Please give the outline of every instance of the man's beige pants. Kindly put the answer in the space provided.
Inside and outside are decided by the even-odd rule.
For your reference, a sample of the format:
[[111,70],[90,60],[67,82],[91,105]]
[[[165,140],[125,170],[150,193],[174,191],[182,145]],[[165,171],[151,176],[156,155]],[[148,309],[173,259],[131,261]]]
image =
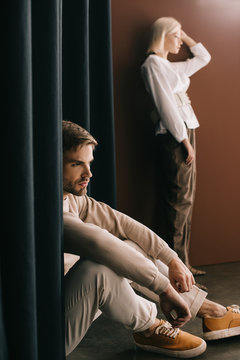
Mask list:
[[[65,276],[65,340],[66,356],[74,350],[86,333],[92,322],[102,313],[107,317],[120,323],[134,332],[140,332],[145,330],[154,324],[157,314],[157,309],[156,304],[136,294],[133,289],[134,288],[141,292],[155,302],[159,302],[159,297],[149,290],[134,283],[130,285],[130,281],[117,275],[117,274],[105,266],[86,260],[80,259],[69,271]],[[194,286],[190,292],[182,294],[183,298],[188,304],[193,318],[195,317],[207,294],[203,291]],[[168,277],[168,267],[160,261],[150,258],[158,268],[161,273]],[[144,254],[143,250],[136,244],[131,241],[125,240],[129,245]]]

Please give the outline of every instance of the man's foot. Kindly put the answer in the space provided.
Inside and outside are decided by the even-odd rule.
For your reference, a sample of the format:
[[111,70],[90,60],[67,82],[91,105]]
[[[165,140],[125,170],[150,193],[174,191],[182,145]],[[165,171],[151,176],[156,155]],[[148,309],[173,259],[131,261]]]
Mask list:
[[232,305],[227,307],[227,311],[225,315],[221,317],[207,317],[203,318],[203,336],[205,340],[214,340],[231,337],[232,336],[240,335],[240,309],[238,305]]
[[200,338],[183,331],[177,328],[173,328],[171,324],[164,320],[160,320],[159,326],[155,330],[153,334],[147,337],[142,334],[144,333],[134,333],[133,335],[136,345],[143,350],[150,351],[166,355],[171,357],[182,358],[190,358],[195,357],[203,353],[206,349],[206,344],[204,340]]
[[195,283],[195,286],[199,287],[198,288],[207,292],[207,287],[204,285],[199,283]]

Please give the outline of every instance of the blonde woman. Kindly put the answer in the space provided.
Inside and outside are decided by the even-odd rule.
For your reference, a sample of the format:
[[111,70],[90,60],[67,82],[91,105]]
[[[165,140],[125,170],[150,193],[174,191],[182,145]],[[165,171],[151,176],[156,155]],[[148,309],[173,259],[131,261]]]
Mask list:
[[[155,125],[158,165],[158,172],[163,177],[164,183],[165,210],[167,229],[166,241],[176,251],[183,262],[187,265],[194,275],[202,275],[206,273],[189,266],[189,246],[192,211],[195,193],[196,173],[195,129],[200,125],[192,108],[190,100],[186,92],[189,88],[191,76],[209,63],[211,57],[203,45],[195,41],[183,31],[181,25],[176,19],[169,17],[162,17],[155,21],[152,27],[152,32],[146,60],[141,68],[145,85],[153,100],[155,107],[153,114]],[[171,62],[167,59],[169,54],[177,54],[184,42],[189,48],[193,57],[181,62]]]

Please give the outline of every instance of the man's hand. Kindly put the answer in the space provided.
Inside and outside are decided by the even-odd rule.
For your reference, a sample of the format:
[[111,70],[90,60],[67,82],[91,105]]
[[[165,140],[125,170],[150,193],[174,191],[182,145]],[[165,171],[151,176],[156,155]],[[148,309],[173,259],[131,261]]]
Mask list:
[[190,320],[191,316],[189,308],[185,301],[182,298],[174,289],[170,284],[167,289],[160,296],[160,305],[163,312],[167,319],[172,325],[174,327],[181,327]]
[[177,291],[182,293],[185,292],[189,292],[192,288],[192,287],[195,283],[194,277],[190,271],[186,266],[180,259],[176,257],[176,258],[172,259],[170,263],[168,264],[169,270],[169,279],[171,284],[174,288]]

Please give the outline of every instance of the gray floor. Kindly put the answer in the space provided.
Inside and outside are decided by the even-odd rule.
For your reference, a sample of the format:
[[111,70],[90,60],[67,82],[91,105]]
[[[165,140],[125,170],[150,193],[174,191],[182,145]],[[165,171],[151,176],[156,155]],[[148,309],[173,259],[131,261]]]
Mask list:
[[[111,321],[101,316],[92,325],[85,337],[79,345],[67,358],[67,360],[143,360],[171,359],[166,356],[162,356],[152,353],[143,351],[136,349],[132,339],[131,332],[122,326]],[[240,262],[234,263],[204,266],[198,267],[207,271],[207,275],[203,277],[198,277],[197,280],[208,287],[208,298],[224,305],[240,304]],[[227,339],[209,342],[206,352],[197,358],[203,360],[240,360],[240,335]],[[196,335],[201,336],[201,320],[197,319],[185,325],[184,330]],[[159,317],[161,315],[159,310]]]

